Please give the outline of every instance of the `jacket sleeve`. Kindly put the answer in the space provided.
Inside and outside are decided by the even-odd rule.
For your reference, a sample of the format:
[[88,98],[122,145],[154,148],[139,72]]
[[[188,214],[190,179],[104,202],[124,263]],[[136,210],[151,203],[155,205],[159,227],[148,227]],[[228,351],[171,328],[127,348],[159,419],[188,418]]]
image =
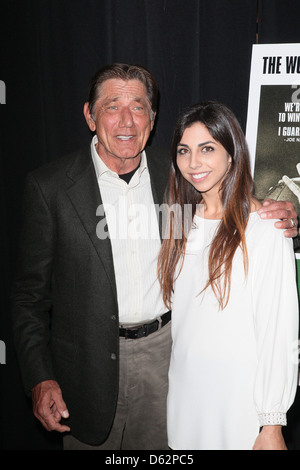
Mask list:
[[34,176],[29,176],[26,181],[24,195],[22,225],[17,266],[11,295],[12,305],[12,316],[14,340],[21,371],[25,392],[29,394],[32,388],[41,381],[55,378],[52,369],[49,342],[51,318],[51,286],[54,240],[54,230],[53,219],[48,205],[40,187]]

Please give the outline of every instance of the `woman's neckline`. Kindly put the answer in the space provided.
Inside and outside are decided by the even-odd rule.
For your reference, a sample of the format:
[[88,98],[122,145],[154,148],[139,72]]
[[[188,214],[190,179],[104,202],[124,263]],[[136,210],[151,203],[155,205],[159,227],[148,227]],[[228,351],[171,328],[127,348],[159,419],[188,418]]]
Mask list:
[[[195,213],[195,214],[194,218],[195,217],[202,220],[207,221],[215,222],[219,222],[223,219],[219,218],[221,219],[216,219],[206,218],[199,215]],[[251,216],[255,214],[257,214],[257,210],[250,212],[249,216]]]

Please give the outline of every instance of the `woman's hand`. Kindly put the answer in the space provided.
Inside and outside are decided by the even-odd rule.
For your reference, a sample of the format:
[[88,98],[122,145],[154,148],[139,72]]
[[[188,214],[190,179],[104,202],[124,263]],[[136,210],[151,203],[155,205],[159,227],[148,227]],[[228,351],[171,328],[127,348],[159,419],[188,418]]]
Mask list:
[[255,444],[254,442],[253,450],[287,450],[287,449],[282,433],[282,427],[279,425],[269,425],[263,427],[262,430],[256,439]]

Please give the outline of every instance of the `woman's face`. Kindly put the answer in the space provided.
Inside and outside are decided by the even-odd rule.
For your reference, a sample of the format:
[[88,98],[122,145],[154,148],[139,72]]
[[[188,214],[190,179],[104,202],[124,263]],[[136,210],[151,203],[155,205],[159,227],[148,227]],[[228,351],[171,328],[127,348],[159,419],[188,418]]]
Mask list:
[[209,194],[218,195],[221,184],[230,166],[231,158],[223,146],[213,138],[206,127],[202,123],[198,122],[187,128],[186,128],[177,147],[177,165],[184,178],[196,188],[204,196]]

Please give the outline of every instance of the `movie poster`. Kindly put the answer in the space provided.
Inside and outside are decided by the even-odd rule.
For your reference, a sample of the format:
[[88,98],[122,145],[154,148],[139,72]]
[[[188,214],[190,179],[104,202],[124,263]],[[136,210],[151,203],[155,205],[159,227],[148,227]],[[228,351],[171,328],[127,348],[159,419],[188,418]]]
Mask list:
[[300,214],[300,44],[273,44],[269,45],[254,45],[252,55],[246,136],[250,152],[251,168],[254,176],[256,197],[262,200],[268,197],[279,200],[289,200],[293,202],[298,214]]

